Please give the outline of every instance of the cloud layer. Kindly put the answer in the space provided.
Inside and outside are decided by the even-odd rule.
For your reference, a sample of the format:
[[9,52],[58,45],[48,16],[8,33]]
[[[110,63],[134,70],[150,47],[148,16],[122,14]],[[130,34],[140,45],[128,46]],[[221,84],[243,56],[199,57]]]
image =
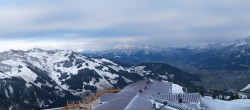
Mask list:
[[69,1],[63,0],[59,1],[43,0],[38,1],[26,0],[21,2],[17,0],[12,0],[8,1],[0,1],[0,43],[1,51],[8,49],[27,49],[35,47],[81,50],[103,49],[108,48],[120,43],[140,43],[167,46],[180,46],[220,41],[225,41],[232,40],[238,37],[250,36],[250,21],[249,8],[250,1],[226,0],[212,0],[208,1],[194,0],[122,0],[79,0]]

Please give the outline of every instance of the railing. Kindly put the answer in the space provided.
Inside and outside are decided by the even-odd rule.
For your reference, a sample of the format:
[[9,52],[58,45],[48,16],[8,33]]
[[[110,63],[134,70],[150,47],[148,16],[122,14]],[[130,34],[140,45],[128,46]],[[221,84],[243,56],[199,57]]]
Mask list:
[[94,95],[91,95],[86,98],[85,103],[82,101],[67,101],[67,105],[61,110],[72,110],[76,109],[83,110],[92,110],[92,103],[91,105],[92,101],[93,101],[97,99],[99,98],[97,97],[99,97],[106,93],[114,93],[122,91],[119,89],[110,89],[108,90],[103,90],[98,92]]
[[81,101],[76,101],[72,100],[74,101],[67,101],[67,105],[61,110],[75,110],[76,109],[83,110],[83,107]]

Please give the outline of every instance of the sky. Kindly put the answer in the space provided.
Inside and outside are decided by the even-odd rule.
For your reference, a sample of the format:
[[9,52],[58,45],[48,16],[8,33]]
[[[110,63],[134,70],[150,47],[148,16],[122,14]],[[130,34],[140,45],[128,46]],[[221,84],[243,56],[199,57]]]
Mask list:
[[214,42],[229,41],[242,37],[246,37],[250,35],[250,13],[249,0],[0,0],[0,51],[5,51],[11,49],[16,49],[27,50],[32,48],[55,49],[63,49],[79,51],[86,50],[102,50],[111,48],[119,44],[143,44],[156,45],[166,47],[178,47],[190,45],[197,45]]

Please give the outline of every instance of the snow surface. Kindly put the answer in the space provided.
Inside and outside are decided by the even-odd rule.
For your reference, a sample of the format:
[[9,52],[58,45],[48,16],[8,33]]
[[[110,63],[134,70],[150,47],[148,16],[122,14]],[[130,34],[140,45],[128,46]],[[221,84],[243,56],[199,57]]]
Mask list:
[[225,101],[217,99],[213,99],[210,97],[206,96],[201,98],[201,102],[206,105],[209,109],[210,110],[250,110],[250,99],[241,99],[230,101]]
[[[1,63],[9,65],[13,66],[12,67],[11,71],[6,72],[5,74],[10,75],[8,76],[13,76],[17,77],[18,76],[22,78],[27,82],[34,82],[36,80],[37,76],[36,74],[26,67],[24,63],[20,60],[18,60],[12,59],[14,60],[10,60],[2,61]],[[21,65],[24,67],[20,69],[22,72],[17,71],[19,70],[18,66]]]
[[11,77],[1,72],[0,73],[0,79],[9,78]]
[[143,76],[143,75],[147,75],[150,74],[151,71],[146,71],[143,69],[147,66],[133,66],[129,68],[128,67],[128,72],[132,72],[137,73]]
[[181,86],[173,83],[172,86],[172,93],[184,93],[182,88],[184,87]]
[[250,106],[250,99],[238,99],[236,100],[231,101],[233,102],[242,103],[249,104]]

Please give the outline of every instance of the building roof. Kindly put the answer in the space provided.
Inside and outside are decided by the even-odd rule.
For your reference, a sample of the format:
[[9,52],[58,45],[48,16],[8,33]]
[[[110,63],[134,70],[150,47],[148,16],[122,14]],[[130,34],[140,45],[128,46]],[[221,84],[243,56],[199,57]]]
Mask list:
[[[178,105],[181,105],[176,101],[179,99],[175,98],[180,94],[172,94],[172,84],[174,84],[170,82],[166,82],[151,80],[149,84],[148,81],[144,80],[129,85],[120,92],[118,93],[109,93],[102,96],[100,98],[99,102],[100,104],[95,107],[94,106],[94,110],[152,110],[153,108],[153,103],[154,103],[158,100],[164,101],[168,101],[168,105],[162,109],[169,110],[175,110],[173,109],[169,109],[173,106],[177,109]],[[188,104],[183,104],[178,108],[182,107],[189,108],[191,107],[194,108],[199,108],[197,107],[192,107],[194,105],[198,105],[196,104],[190,104],[189,102],[193,103],[197,103],[199,99],[199,95],[189,93],[185,95],[183,94],[180,95],[183,97],[183,101]],[[193,98],[188,98],[188,96],[190,96]],[[171,107],[166,107],[169,106]]]

